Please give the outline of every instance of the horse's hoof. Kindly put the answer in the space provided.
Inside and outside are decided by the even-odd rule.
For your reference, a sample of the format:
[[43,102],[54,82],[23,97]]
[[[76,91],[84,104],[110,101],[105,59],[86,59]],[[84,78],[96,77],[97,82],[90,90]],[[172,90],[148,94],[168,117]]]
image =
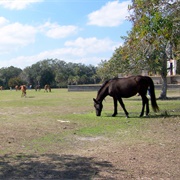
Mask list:
[[143,116],[145,117],[149,117],[149,115],[147,114],[145,115]]

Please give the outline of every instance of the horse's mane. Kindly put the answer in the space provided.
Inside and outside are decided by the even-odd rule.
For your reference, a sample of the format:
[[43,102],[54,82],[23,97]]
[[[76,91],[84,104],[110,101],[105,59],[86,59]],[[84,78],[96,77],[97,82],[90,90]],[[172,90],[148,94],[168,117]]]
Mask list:
[[98,91],[98,95],[104,87],[110,80],[106,80],[101,86],[99,90]]
[[105,81],[102,85],[98,91],[98,95],[99,94],[106,84],[110,82],[111,80],[115,80],[119,78],[116,77]]

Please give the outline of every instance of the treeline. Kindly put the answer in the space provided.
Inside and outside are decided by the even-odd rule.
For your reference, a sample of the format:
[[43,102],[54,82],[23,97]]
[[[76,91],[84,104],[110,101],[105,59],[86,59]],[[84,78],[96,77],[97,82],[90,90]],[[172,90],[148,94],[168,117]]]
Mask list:
[[83,64],[79,63],[67,63],[61,60],[55,59],[47,59],[38,62],[22,70],[22,69],[11,66],[12,67],[2,68],[0,70],[0,86],[3,86],[4,89],[14,88],[16,85],[20,85],[25,84],[28,86],[32,85],[32,87],[36,87],[34,86],[39,85],[43,88],[45,84],[49,84],[52,85],[50,86],[55,88],[60,87],[67,87],[68,85],[79,84],[90,84],[99,83],[101,80],[99,76],[97,74],[97,67],[90,65],[87,66]]

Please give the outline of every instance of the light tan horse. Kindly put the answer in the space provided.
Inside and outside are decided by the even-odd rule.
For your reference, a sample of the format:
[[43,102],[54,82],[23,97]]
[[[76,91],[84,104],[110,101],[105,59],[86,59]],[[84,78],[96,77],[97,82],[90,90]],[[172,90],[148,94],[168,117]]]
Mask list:
[[50,85],[46,84],[44,87],[44,92],[48,92],[48,89],[50,93],[51,92],[51,88]]
[[20,87],[22,92],[21,97],[26,97],[26,88],[27,90],[26,85],[21,85]]
[[17,91],[21,89],[22,88],[17,85],[15,87],[16,92]]
[[3,90],[3,86],[0,86],[0,90],[2,91]]

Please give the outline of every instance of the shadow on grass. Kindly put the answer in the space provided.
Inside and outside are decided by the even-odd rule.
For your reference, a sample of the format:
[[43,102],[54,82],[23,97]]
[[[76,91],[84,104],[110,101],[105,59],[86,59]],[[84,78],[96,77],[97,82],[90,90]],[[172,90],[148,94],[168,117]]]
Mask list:
[[132,112],[134,113],[129,113],[129,118],[126,118],[125,114],[121,113],[118,113],[115,117],[111,116],[113,115],[109,113],[104,113],[103,116],[104,117],[120,118],[126,119],[137,118],[141,119],[160,118],[176,117],[180,117],[179,110],[178,108],[177,110],[167,111],[163,111],[159,113],[161,114],[150,114],[147,116],[145,116],[145,115],[141,117],[140,116],[139,117],[140,113]]
[[35,96],[26,96],[26,98],[35,98]]
[[18,155],[6,155],[0,158],[0,179],[91,179],[94,177],[102,179],[107,178],[105,179],[113,179],[106,174],[106,177],[99,174],[101,171],[106,172],[111,172],[115,173],[116,169],[112,165],[110,162],[104,161],[98,161],[93,158],[81,157],[82,156],[66,155],[49,154],[39,155],[30,155],[20,154]]
[[162,101],[175,100],[180,100],[180,97],[178,96],[174,96],[176,97],[168,97],[165,99],[157,98],[158,101]]
[[[167,97],[166,99],[156,98],[157,101],[163,101],[176,100],[180,100],[180,97],[179,96],[176,96],[172,97]],[[123,98],[123,100],[130,101],[142,101],[142,98],[139,96],[135,96],[137,97],[129,98]],[[148,99],[150,100],[149,96]]]

